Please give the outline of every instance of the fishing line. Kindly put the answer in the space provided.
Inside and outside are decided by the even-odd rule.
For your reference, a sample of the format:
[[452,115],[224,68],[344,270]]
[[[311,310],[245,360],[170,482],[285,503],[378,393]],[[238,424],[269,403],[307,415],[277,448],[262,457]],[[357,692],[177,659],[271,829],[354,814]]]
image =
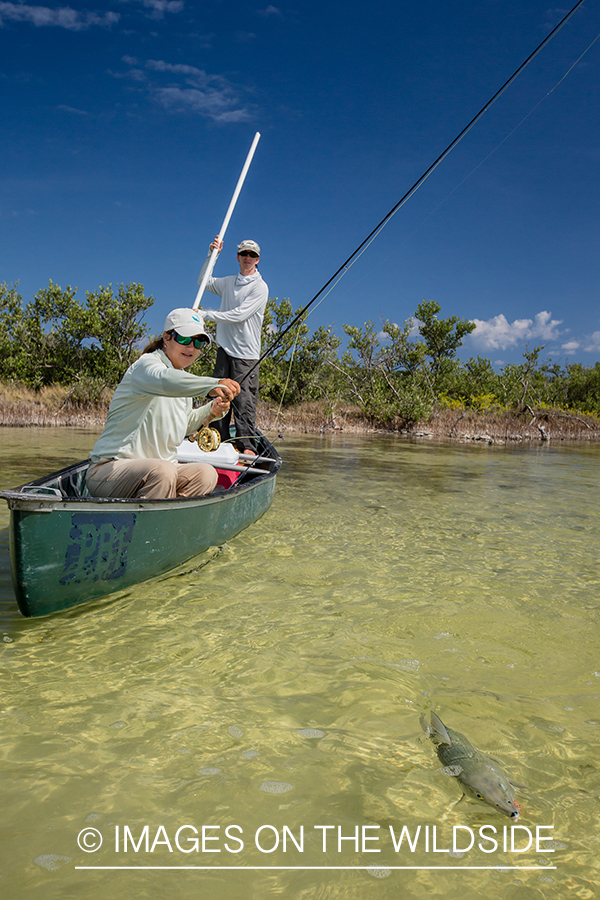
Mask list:
[[288,369],[288,373],[278,409],[275,418],[276,424],[281,412],[283,403],[289,382],[297,345],[299,339],[302,322],[299,322],[293,346]]
[[556,34],[586,0],[578,0],[574,7],[570,10],[497,91],[420,177],[361,243],[306,305],[301,310],[278,336],[274,342],[261,356],[250,370],[241,379],[240,384],[244,382],[268,355],[274,351],[288,331],[305,315],[308,310],[331,284],[331,291],[353,263],[370,245],[389,221],[433,172],[437,167],[467,134],[475,124],[544,47]]
[[[412,232],[411,232],[397,245],[396,250],[403,246],[448,199],[463,184],[503,145],[535,111],[542,102],[560,85],[596,42],[600,37],[600,32],[557,82],[534,106],[504,138],[457,184],[421,221]],[[311,310],[311,314],[316,310],[342,279],[346,273],[360,258],[379,234],[382,229],[379,230],[355,257],[350,264],[346,267],[337,280],[321,298],[315,307]],[[390,254],[383,259],[384,263],[393,254]],[[359,282],[365,278],[370,277],[367,273]]]
[[[585,55],[598,40],[600,37],[600,32],[557,82],[534,106],[504,138],[444,197],[421,221],[412,232],[411,232],[397,245],[396,250],[403,246],[423,225],[448,199],[463,184],[501,147],[503,143],[507,141],[536,110],[540,105],[564,80]],[[369,277],[369,272],[356,282],[358,283],[365,278]],[[393,255],[389,254],[381,261],[384,262]],[[358,255],[351,265],[353,265],[359,257]],[[335,285],[324,295],[328,295]],[[319,308],[320,302],[315,308]]]

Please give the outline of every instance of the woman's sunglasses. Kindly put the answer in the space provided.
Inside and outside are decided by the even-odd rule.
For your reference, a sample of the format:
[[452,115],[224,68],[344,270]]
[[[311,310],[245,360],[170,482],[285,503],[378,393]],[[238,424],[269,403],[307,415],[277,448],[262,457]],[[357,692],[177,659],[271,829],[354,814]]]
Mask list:
[[188,347],[193,341],[194,349],[202,349],[203,346],[209,343],[209,339],[208,336],[194,337],[183,336],[174,331],[169,332],[173,337],[177,343]]
[[239,256],[244,257],[249,257],[258,259],[259,258],[258,254],[253,251],[243,250],[238,253]]

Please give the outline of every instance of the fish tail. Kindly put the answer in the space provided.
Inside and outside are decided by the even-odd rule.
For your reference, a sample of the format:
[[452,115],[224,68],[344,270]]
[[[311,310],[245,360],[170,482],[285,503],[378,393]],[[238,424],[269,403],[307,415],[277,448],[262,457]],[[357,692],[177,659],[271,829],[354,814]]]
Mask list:
[[439,717],[432,711],[430,714],[430,723],[429,730],[430,736],[435,743],[444,744],[451,746],[453,742],[445,726]]

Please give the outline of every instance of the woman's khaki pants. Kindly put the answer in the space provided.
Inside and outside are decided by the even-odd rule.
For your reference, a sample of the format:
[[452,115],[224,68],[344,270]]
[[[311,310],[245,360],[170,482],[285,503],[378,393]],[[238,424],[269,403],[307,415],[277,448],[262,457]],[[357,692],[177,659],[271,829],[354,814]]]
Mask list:
[[173,499],[177,497],[191,498],[205,495],[213,491],[217,483],[218,476],[214,467],[206,463],[174,463],[158,459],[107,459],[101,458],[98,463],[91,463],[86,478],[86,485],[91,495],[96,497],[154,499]]

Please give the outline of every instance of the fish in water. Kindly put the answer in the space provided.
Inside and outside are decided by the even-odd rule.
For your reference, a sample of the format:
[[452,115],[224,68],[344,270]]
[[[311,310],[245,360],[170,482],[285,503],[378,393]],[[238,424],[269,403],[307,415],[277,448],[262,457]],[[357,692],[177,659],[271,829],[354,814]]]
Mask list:
[[495,760],[476,749],[464,735],[446,727],[435,713],[431,711],[429,724],[422,722],[424,729],[435,744],[438,757],[444,766],[443,773],[455,776],[469,795],[496,808],[516,821],[519,815],[520,807],[515,801],[515,792],[514,787]]

